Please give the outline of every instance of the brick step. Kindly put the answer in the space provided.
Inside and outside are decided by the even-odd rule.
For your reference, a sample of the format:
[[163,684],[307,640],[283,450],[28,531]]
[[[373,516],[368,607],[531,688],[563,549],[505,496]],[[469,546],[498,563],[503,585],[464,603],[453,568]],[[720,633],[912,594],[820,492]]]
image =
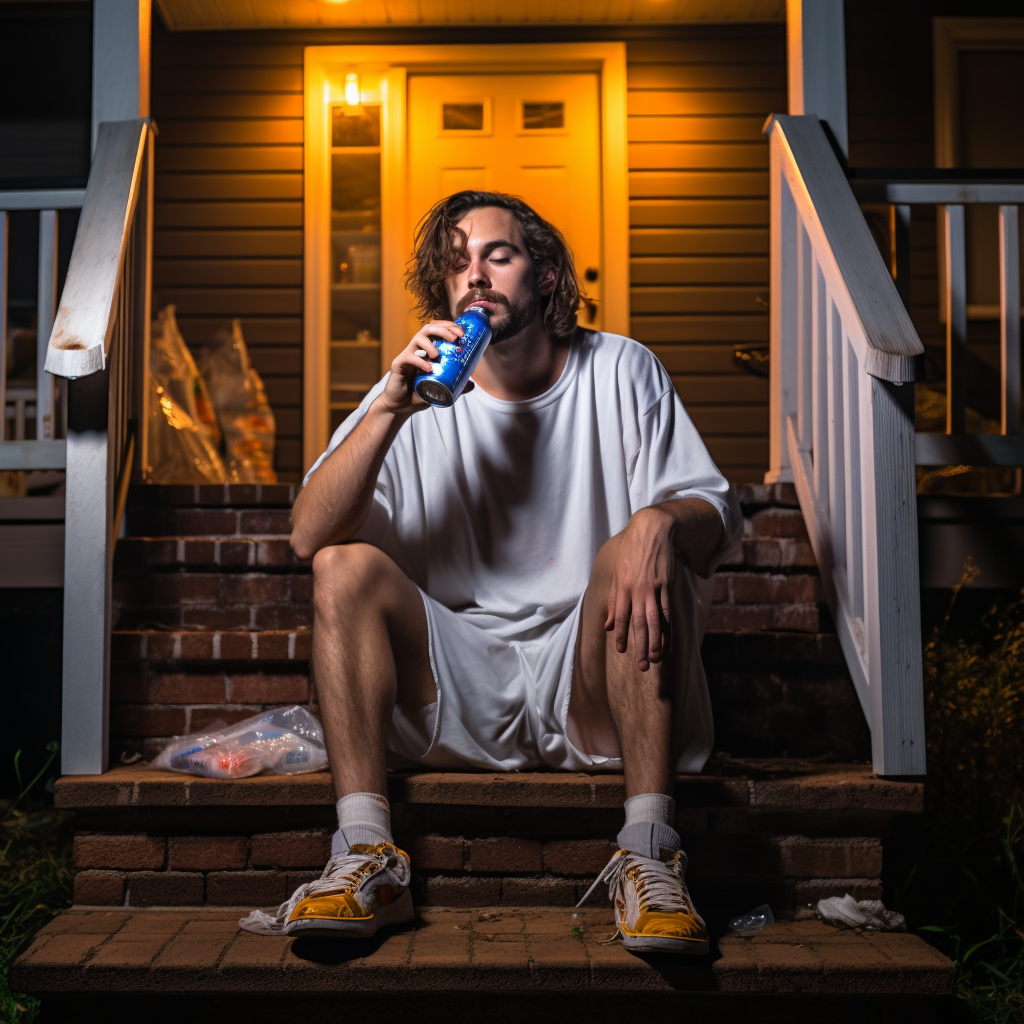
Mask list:
[[[136,996],[148,1022],[219,1018],[225,1008],[234,1019],[322,1021],[361,1010],[410,1013],[417,1020],[483,1019],[502,1021],[573,1019],[621,1022],[635,1015],[639,996],[645,1011],[674,1019],[686,1012],[703,1021],[736,1021],[752,1011],[759,1022],[825,1017],[831,1021],[902,1020],[910,1009],[941,1020],[952,1006],[953,964],[915,935],[855,933],[812,921],[775,923],[753,938],[716,933],[708,956],[676,957],[636,956],[619,944],[602,942],[613,928],[610,907],[598,909],[420,910],[415,924],[362,943],[249,935],[238,928],[238,911],[69,909],[43,928],[12,969],[12,987],[42,998],[44,1019],[75,1019],[85,1005],[127,1011]],[[451,999],[423,998],[431,993],[459,993],[457,1012]]]
[[[312,698],[308,664],[311,637],[307,628],[249,630],[119,629],[112,635],[111,710],[112,751],[115,762],[123,752],[152,755],[168,737],[206,728],[214,720],[238,721],[274,704],[303,703]],[[702,650],[712,703],[718,749],[742,756],[831,756],[841,759],[865,759],[870,756],[870,738],[836,635],[746,631],[706,633]]]
[[[118,544],[114,597],[120,629],[150,622],[173,625],[199,624],[221,629],[261,627],[282,628],[310,624],[311,577],[309,566],[298,561],[283,537],[126,538]],[[822,630],[821,587],[816,571],[732,571],[724,568],[717,573],[707,627],[713,630],[792,630],[816,633]]]
[[[75,903],[95,905],[261,905],[281,902],[298,884],[317,876],[326,860],[334,818],[334,791],[329,774],[260,777],[231,781],[201,779],[134,766],[118,768],[103,776],[67,776],[56,783],[56,806],[75,812]],[[918,813],[922,800],[921,783],[877,778],[866,766],[714,758],[706,774],[676,779],[677,825],[690,857],[689,879],[701,910],[731,914],[768,900],[779,913],[833,894],[880,898],[881,843],[893,814]],[[393,773],[389,781],[395,836],[413,856],[414,894],[423,905],[571,905],[579,899],[614,850],[612,840],[621,825],[624,788],[621,776],[560,773],[469,774],[453,773]]]

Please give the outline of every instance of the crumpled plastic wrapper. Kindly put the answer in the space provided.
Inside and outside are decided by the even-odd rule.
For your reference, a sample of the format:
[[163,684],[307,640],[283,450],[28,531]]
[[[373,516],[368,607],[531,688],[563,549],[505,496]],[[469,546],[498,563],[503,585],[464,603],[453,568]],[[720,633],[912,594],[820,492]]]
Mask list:
[[203,352],[200,363],[224,437],[226,468],[229,482],[271,484],[277,480],[273,465],[276,430],[275,418],[269,404],[261,377],[252,365],[239,320],[234,319],[230,331],[222,329],[215,334],[212,344]]
[[906,931],[905,917],[897,912],[887,910],[881,900],[855,900],[849,893],[841,897],[831,897],[817,902],[817,912],[827,923],[841,927],[883,931]]
[[315,716],[304,707],[293,705],[263,712],[230,726],[212,727],[204,732],[175,737],[151,762],[151,767],[211,778],[227,779],[248,777],[264,771],[274,774],[299,774],[317,771],[327,767],[328,762],[322,728]]
[[150,361],[149,446],[150,482],[161,484],[225,483],[225,469],[218,451],[221,435],[206,385],[182,337],[175,318],[175,308],[172,304],[159,313],[151,331]]

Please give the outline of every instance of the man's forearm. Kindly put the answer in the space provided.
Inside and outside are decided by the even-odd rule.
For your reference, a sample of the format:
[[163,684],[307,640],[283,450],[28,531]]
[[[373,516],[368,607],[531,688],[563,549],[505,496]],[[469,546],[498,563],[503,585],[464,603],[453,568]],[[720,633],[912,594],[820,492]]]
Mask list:
[[366,520],[372,501],[374,488],[384,459],[401,426],[408,417],[385,410],[379,400],[373,403],[354,430],[324,462],[297,497],[292,514],[291,546],[301,560],[309,560],[323,547],[350,539]]
[[706,578],[710,573],[711,561],[721,545],[724,535],[724,527],[720,513],[712,504],[702,498],[689,497],[666,501],[649,507],[650,509],[669,517],[669,534],[674,551],[687,567],[700,576]]

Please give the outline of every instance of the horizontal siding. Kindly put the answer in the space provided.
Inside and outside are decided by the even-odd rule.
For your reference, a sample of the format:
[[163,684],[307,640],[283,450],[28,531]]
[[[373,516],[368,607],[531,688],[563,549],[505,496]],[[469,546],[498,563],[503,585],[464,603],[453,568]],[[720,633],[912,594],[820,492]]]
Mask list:
[[759,480],[767,467],[767,383],[735,366],[732,354],[737,343],[768,343],[768,151],[761,131],[769,113],[786,109],[785,38],[780,26],[727,31],[696,46],[681,46],[674,40],[628,43],[627,56],[632,334],[652,348],[666,366],[716,462],[734,481]]
[[[627,85],[632,334],[653,349],[669,370],[713,456],[734,481],[759,480],[767,465],[767,385],[733,365],[732,351],[737,343],[767,343],[768,240],[767,149],[760,131],[768,114],[786,108],[785,41],[782,25],[676,29],[671,38],[630,39],[627,44]],[[175,302],[186,341],[199,348],[226,319],[238,315],[279,420],[278,472],[287,480],[300,473],[302,378],[302,226],[303,50],[306,43],[345,41],[336,33],[168,33],[156,24],[153,45],[153,111],[158,127],[153,289],[158,302]]]
[[227,42],[202,34],[171,35],[155,24],[153,44],[152,109],[157,122],[154,286],[157,302],[175,302],[185,340],[198,349],[229,318],[240,316],[254,364],[264,378],[277,423],[278,437],[275,465],[282,479],[295,479],[301,470],[302,344],[303,46],[291,44],[264,44],[242,34]]

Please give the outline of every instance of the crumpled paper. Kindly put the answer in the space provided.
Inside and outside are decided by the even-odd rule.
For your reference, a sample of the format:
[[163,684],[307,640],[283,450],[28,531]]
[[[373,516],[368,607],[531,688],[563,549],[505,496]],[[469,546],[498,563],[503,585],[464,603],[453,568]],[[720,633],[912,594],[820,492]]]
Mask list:
[[906,931],[905,917],[897,912],[887,910],[881,900],[856,900],[848,893],[842,897],[832,897],[820,900],[817,904],[818,914],[828,923],[839,927],[856,928],[883,931]]

